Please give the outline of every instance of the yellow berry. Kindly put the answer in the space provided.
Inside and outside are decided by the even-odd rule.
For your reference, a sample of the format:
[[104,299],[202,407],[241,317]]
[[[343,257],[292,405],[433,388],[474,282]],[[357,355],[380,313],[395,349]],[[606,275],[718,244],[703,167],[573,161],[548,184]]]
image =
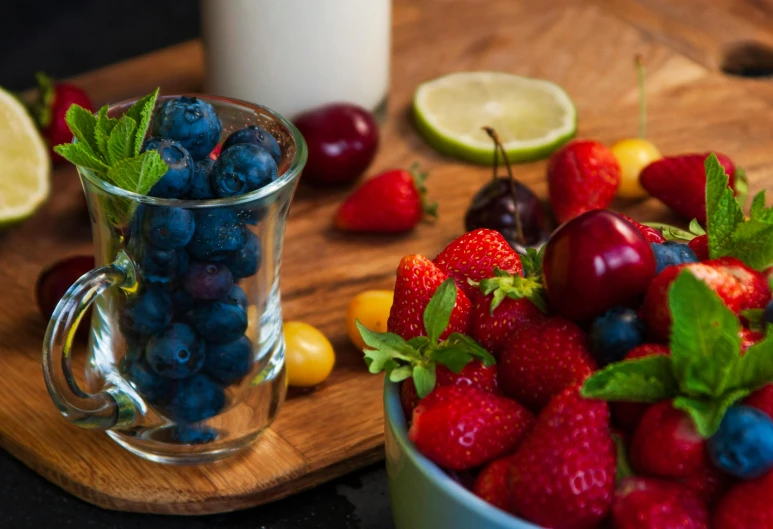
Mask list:
[[284,323],[283,330],[285,345],[285,359],[288,385],[298,387],[310,387],[318,385],[326,379],[331,373],[335,363],[335,355],[332,345],[322,332],[310,325],[299,321],[289,321]]
[[346,330],[351,341],[359,350],[363,350],[366,346],[356,326],[356,320],[373,332],[387,332],[387,322],[393,301],[393,290],[369,290],[360,293],[351,300],[346,313]]
[[621,181],[617,192],[620,197],[632,199],[646,197],[647,193],[638,180],[642,170],[652,162],[661,159],[662,155],[654,144],[646,139],[636,138],[620,140],[611,147],[612,152],[619,162],[621,169]]

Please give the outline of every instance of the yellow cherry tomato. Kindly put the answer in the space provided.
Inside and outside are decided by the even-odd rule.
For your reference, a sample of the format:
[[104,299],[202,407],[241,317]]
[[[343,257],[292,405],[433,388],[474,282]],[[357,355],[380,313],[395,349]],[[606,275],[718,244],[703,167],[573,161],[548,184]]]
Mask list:
[[335,354],[331,344],[324,334],[314,327],[306,323],[298,321],[289,321],[284,323],[283,330],[285,345],[285,357],[288,385],[298,387],[310,387],[318,385],[330,375],[335,363]]
[[368,290],[356,295],[349,304],[346,314],[346,329],[351,342],[360,350],[364,349],[366,345],[362,338],[356,325],[357,320],[368,329],[374,332],[387,332],[387,322],[393,301],[393,290]]
[[619,162],[621,169],[621,181],[617,192],[620,197],[633,199],[646,197],[647,193],[638,180],[642,170],[651,162],[661,159],[662,155],[654,144],[646,139],[636,138],[619,140],[610,149]]

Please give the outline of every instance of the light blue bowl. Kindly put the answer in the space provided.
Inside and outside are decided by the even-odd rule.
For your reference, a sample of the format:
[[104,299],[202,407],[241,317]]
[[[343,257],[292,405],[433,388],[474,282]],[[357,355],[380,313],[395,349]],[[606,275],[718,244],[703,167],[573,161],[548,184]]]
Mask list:
[[398,384],[391,383],[387,380],[385,384],[385,445],[389,492],[395,528],[401,529],[540,529],[539,527],[492,506],[476,496],[451,478],[436,465],[419,453],[408,439],[405,419],[401,408]]

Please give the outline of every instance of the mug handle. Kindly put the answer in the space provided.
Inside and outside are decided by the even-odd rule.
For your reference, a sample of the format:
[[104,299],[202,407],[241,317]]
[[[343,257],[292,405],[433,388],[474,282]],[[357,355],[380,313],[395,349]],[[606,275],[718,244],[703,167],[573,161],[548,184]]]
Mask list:
[[87,310],[97,297],[109,288],[116,287],[129,291],[136,291],[137,284],[135,268],[131,259],[121,250],[113,263],[96,268],[80,277],[68,290],[56,306],[48,325],[43,345],[43,373],[51,399],[65,418],[80,427],[102,430],[125,428],[134,422],[138,414],[137,406],[128,395],[114,387],[105,388],[94,394],[84,392],[78,385],[73,375],[71,358],[72,348],[77,327]]

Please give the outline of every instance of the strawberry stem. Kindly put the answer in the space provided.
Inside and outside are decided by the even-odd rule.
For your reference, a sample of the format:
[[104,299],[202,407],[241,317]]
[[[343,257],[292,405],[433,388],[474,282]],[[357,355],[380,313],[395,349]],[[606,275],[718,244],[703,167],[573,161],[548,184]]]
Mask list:
[[494,160],[494,180],[496,183],[498,163],[497,149],[501,153],[507,169],[510,189],[514,203],[514,221],[515,225],[517,242],[525,246],[526,244],[520,217],[517,210],[517,197],[514,177],[509,159],[496,131],[492,127],[486,126],[482,128],[492,139],[495,145]]
[[414,182],[414,184],[419,193],[424,214],[428,217],[435,219],[439,216],[437,212],[438,206],[437,202],[432,202],[428,201],[425,183],[429,173],[420,171],[419,163],[414,161],[409,170]]
[[639,95],[639,112],[638,137],[644,139],[646,136],[646,105],[645,82],[645,72],[642,63],[642,56],[638,53],[635,57],[635,65],[637,73],[637,80]]

